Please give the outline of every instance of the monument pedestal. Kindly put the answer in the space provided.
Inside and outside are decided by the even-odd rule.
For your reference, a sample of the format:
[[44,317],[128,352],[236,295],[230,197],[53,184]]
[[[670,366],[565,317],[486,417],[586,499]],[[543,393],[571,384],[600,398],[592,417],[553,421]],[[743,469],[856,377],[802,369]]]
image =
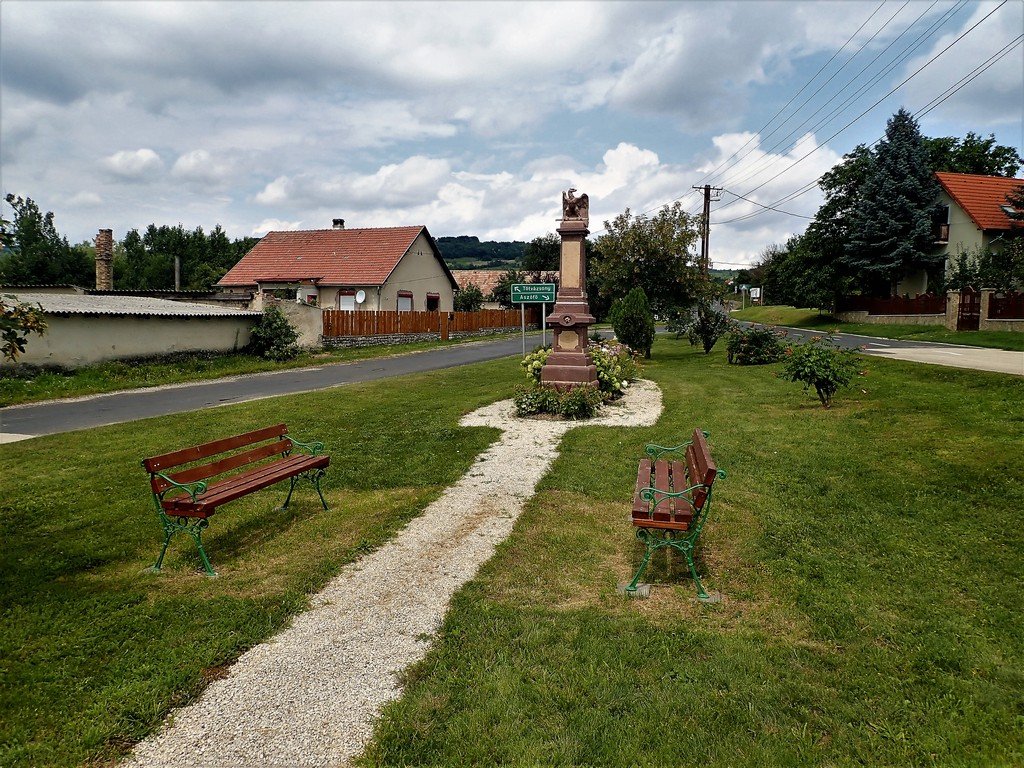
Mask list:
[[581,218],[571,219],[566,216],[557,231],[561,238],[561,282],[555,305],[546,322],[554,331],[552,351],[541,370],[541,383],[561,391],[577,386],[598,386],[597,370],[586,351],[589,343],[588,329],[596,320],[590,313],[585,293],[585,266],[584,239],[588,233],[587,222]]

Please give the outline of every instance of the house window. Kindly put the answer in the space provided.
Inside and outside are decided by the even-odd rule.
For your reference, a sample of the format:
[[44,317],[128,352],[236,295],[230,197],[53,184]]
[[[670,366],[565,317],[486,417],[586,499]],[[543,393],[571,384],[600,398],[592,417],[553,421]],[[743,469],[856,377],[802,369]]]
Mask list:
[[338,310],[351,311],[355,311],[356,307],[355,302],[355,290],[342,290],[338,292],[337,304]]
[[946,243],[949,239],[949,206],[943,205],[936,209],[933,219],[933,235],[937,243]]
[[410,291],[399,291],[397,301],[397,309],[399,312],[406,311],[413,311],[413,293]]
[[427,293],[426,298],[426,311],[439,311],[440,296],[438,293]]

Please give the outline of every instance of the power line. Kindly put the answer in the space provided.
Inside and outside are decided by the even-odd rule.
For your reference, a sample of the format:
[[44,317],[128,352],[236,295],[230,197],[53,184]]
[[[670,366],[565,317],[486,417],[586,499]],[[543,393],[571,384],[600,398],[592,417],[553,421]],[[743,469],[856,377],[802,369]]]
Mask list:
[[813,219],[813,217],[795,213],[779,209],[772,206],[762,204],[756,201],[738,194],[726,189],[725,192],[732,195],[737,198],[753,204],[763,209],[777,212],[796,217],[807,219]]
[[[895,56],[892,61],[849,96],[837,107],[831,111],[809,129],[806,133],[814,133],[821,127],[829,123],[840,114],[853,102],[901,63],[928,38],[932,37],[934,33],[967,4],[967,0],[959,0],[959,2],[946,11],[911,43]],[[766,150],[766,157],[740,177],[729,181],[730,184],[739,184],[750,179],[778,160],[770,158],[772,153],[791,140],[817,115],[826,107],[851,87],[869,68],[883,57],[887,51],[915,27],[918,23],[939,0],[935,0],[919,16],[850,79],[849,83],[830,97],[813,112],[795,129],[784,138]]]
[[[922,117],[927,114],[986,71],[1024,42],[1024,35],[1020,35],[976,67],[970,72],[937,96],[932,99],[914,115],[915,119]],[[795,191],[772,203],[772,207],[795,199],[809,191],[819,183],[824,174]],[[745,220],[760,215],[762,211],[757,211],[715,223],[724,224]],[[883,139],[880,137],[870,144],[869,148]]]
[[[770,177],[744,194],[750,194],[791,170],[872,111],[886,99],[893,94],[949,50],[961,40],[1005,5],[1008,0],[1003,0],[1000,4],[941,50],[905,79],[840,129],[778,173]],[[724,208],[735,203],[728,203]]]

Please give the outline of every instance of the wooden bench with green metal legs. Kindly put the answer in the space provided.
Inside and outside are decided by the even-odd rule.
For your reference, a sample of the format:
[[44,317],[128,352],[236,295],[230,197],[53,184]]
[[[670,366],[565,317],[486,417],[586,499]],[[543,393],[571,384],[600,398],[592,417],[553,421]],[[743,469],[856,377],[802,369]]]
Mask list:
[[298,480],[307,479],[315,488],[326,511],[328,507],[319,484],[330,462],[321,442],[302,443],[288,437],[286,424],[273,426],[144,459],[141,464],[149,472],[153,498],[164,534],[163,546],[152,570],[159,571],[169,544],[174,535],[184,532],[195,542],[207,575],[216,576],[202,544],[202,531],[208,527],[208,518],[222,505],[284,480],[290,480],[290,489],[281,509],[287,508]]
[[713,484],[718,477],[724,478],[726,473],[715,466],[706,441],[707,433],[695,428],[691,441],[672,447],[647,445],[645,451],[649,457],[640,461],[631,514],[637,537],[645,546],[646,552],[632,581],[625,589],[627,594],[636,595],[640,579],[652,556],[657,550],[667,547],[680,551],[685,558],[701,601],[710,601],[696,570],[693,557],[695,546],[710,512]]

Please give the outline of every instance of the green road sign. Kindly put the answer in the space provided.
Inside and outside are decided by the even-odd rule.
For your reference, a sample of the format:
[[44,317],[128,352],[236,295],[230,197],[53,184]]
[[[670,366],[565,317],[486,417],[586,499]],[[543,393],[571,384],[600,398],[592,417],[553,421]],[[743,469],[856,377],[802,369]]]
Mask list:
[[528,284],[511,284],[511,303],[554,303],[556,296],[556,284],[551,284],[532,283]]

